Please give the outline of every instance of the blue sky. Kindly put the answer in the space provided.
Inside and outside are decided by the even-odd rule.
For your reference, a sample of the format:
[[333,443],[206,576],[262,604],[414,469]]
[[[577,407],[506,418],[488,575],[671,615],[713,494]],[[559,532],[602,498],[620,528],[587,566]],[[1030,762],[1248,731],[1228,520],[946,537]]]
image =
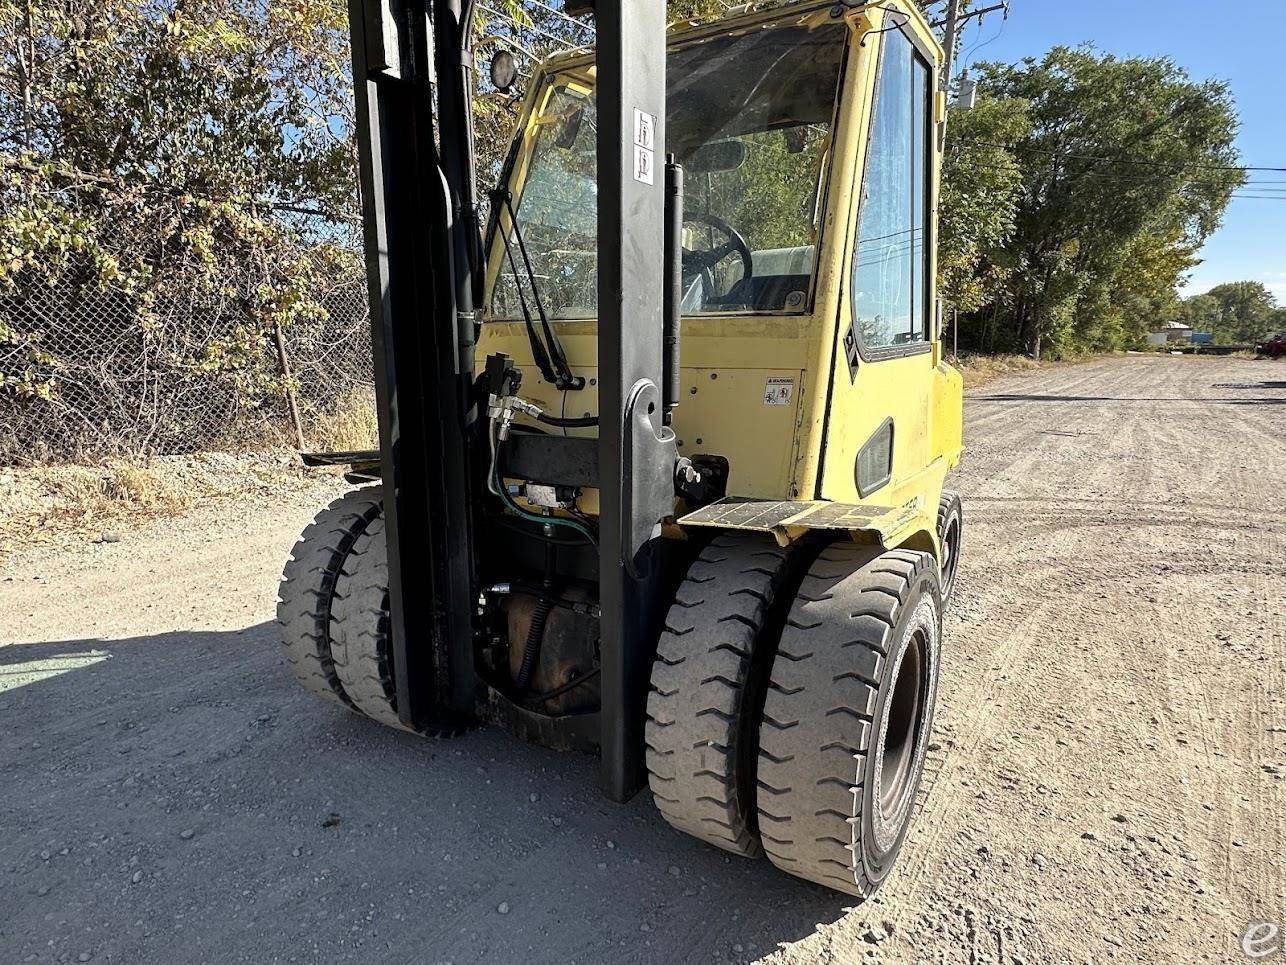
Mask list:
[[[1240,112],[1241,129],[1238,141],[1242,164],[1286,167],[1286,114],[1282,108],[1286,85],[1282,78],[1286,32],[1286,0],[1241,0],[1237,3],[1184,0],[1011,0],[1011,16],[1003,23],[998,12],[966,27],[961,65],[975,59],[1015,61],[1029,55],[1038,56],[1055,44],[1075,45],[1090,40],[1101,50],[1123,56],[1168,55],[1196,79],[1219,78],[1229,82]],[[1221,229],[1208,240],[1184,293],[1202,292],[1223,281],[1262,280],[1286,306],[1286,191],[1282,200],[1234,199],[1226,212]],[[1252,172],[1251,179],[1283,181],[1286,188],[1286,173]],[[991,0],[982,0],[974,6],[991,6]]]

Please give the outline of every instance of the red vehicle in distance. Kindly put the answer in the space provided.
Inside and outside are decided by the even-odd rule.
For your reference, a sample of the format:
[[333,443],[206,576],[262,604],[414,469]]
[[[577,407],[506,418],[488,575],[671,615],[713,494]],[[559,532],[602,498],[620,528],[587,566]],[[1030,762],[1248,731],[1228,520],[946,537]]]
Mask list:
[[1286,332],[1280,332],[1256,344],[1256,354],[1270,357],[1275,359],[1286,355]]

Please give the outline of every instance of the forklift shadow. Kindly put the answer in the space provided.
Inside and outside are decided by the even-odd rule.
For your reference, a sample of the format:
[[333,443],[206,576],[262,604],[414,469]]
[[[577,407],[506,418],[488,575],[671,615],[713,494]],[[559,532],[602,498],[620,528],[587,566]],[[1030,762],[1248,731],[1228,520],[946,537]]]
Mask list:
[[[526,745],[491,727],[435,742],[392,730],[301,691],[284,666],[273,623],[238,630],[173,632],[121,640],[84,639],[0,646],[0,771],[11,777],[5,803],[70,837],[85,822],[87,801],[102,801],[91,817],[105,833],[171,853],[185,828],[207,843],[199,866],[176,861],[166,885],[178,896],[200,894],[210,941],[228,942],[226,932],[245,927],[247,886],[262,897],[254,924],[336,949],[351,939],[352,921],[372,903],[381,910],[378,938],[402,956],[458,961],[754,960],[841,918],[854,899],[787,877],[765,861],[734,858],[668,828],[645,791],[621,806],[599,793],[597,759]],[[63,887],[79,900],[106,902],[103,880],[75,863]],[[351,913],[319,924],[313,902],[319,880],[333,903],[352,904]],[[0,852],[0,860],[43,845],[21,830]]]

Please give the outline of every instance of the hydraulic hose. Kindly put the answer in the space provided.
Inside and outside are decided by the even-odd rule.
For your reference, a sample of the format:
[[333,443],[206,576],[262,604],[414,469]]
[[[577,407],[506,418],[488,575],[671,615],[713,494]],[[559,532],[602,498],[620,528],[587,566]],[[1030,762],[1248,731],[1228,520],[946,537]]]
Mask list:
[[533,611],[528,634],[525,642],[521,666],[515,681],[518,691],[526,691],[530,684],[539,656],[547,619],[554,606],[553,601],[548,597],[540,597],[537,602]]
[[575,418],[561,418],[542,412],[536,417],[539,422],[560,428],[584,428],[595,427],[599,425],[599,417],[591,416]]

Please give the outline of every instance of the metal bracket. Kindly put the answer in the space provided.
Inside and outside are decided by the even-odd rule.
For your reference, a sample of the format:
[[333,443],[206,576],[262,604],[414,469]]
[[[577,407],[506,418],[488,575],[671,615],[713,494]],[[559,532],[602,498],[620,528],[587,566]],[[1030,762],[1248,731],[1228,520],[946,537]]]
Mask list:
[[621,510],[622,528],[621,563],[635,580],[646,576],[646,568],[638,565],[642,548],[660,533],[660,521],[674,512],[674,467],[678,457],[675,432],[663,423],[663,408],[660,390],[653,381],[645,379],[635,383],[628,396],[625,408],[625,438]]

